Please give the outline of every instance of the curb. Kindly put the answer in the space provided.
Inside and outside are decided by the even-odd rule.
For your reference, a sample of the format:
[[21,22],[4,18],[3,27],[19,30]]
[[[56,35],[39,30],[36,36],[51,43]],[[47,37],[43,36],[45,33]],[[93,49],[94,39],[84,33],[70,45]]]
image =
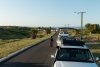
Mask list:
[[45,39],[35,44],[33,44],[30,46],[28,46],[17,51],[8,55],[9,56],[4,57],[0,59],[0,64],[2,64],[6,62],[12,58],[16,56],[29,49],[40,44],[41,43],[49,39],[48,37],[47,39]]

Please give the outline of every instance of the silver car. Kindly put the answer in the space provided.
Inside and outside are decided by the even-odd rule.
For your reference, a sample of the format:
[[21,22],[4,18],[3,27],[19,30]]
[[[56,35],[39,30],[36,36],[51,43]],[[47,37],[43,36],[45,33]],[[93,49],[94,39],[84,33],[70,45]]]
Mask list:
[[[64,45],[60,46],[60,48],[56,51],[55,55],[51,55],[51,58],[54,58],[54,62],[52,66],[55,67],[98,67],[92,54],[88,48],[87,46],[83,45],[77,45],[79,46],[75,45],[71,45],[65,46],[67,45]],[[99,61],[99,58],[96,58],[96,61]]]

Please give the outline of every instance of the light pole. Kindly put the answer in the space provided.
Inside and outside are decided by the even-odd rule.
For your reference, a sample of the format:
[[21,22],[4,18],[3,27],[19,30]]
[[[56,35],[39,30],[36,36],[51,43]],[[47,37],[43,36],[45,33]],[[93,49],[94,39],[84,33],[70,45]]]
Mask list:
[[66,29],[66,25],[65,23],[65,27]]
[[69,29],[69,25],[68,23],[68,27]]
[[87,12],[75,12],[73,13],[81,14],[81,41],[83,37],[82,38],[83,34],[83,14]]

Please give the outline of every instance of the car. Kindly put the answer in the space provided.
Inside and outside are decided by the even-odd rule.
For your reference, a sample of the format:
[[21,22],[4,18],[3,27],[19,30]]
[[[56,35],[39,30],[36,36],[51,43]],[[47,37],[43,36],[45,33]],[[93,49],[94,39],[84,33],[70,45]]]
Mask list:
[[68,36],[69,36],[68,32],[61,31],[60,30],[59,35],[66,34]]
[[96,63],[97,60],[98,62],[99,60],[99,58],[96,58],[96,60],[95,62],[94,58],[88,47],[86,46],[84,42],[78,41],[73,40],[73,42],[71,39],[69,43],[69,40],[66,41],[63,41],[63,43],[56,52],[55,55],[51,55],[51,58],[55,59],[54,60],[54,64],[53,62],[52,67],[98,67]]
[[62,39],[65,39],[66,38],[67,40],[68,36],[67,34],[60,34],[57,39],[56,42],[57,42],[57,46],[60,46],[61,44]]
[[57,45],[57,47],[61,46],[63,38],[64,39],[71,40],[75,40],[75,39],[71,37],[67,34],[60,34],[57,39],[56,41]]

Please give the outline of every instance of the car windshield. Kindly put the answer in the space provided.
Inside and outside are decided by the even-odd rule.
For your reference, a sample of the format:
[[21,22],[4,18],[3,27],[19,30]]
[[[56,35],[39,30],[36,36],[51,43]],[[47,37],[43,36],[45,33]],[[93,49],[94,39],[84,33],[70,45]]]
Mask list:
[[69,37],[67,36],[60,36],[59,40],[60,39],[61,40],[65,39],[69,39]]
[[58,50],[56,58],[56,60],[63,61],[71,61],[84,62],[93,62],[93,59],[89,50],[87,49],[78,49],[66,48],[68,49],[64,48],[59,50]]
[[66,32],[64,32],[64,34],[69,34]]
[[60,34],[63,34],[65,32],[60,32]]

